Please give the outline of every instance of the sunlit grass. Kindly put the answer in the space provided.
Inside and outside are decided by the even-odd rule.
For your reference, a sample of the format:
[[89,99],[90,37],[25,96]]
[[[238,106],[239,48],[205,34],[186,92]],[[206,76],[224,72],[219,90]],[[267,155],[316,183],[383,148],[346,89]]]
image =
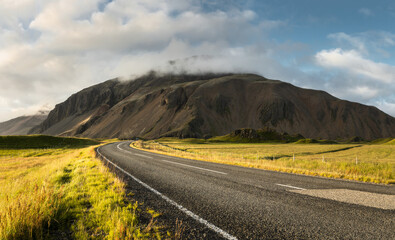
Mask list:
[[[139,216],[142,211],[140,205],[127,196],[124,183],[106,168],[101,161],[95,158],[94,146],[88,147],[83,146],[79,147],[75,143],[72,149],[66,147],[49,149],[0,149],[0,239],[41,239],[52,238],[62,232],[67,238],[84,239],[157,239],[161,238],[157,225],[149,222],[145,223],[139,221]],[[151,214],[156,216],[152,210]]]
[[118,179],[114,177],[102,163],[91,156],[95,154],[91,151],[89,152],[83,152],[78,158],[69,163],[57,177],[55,182],[60,186],[65,186],[64,190],[65,192],[64,201],[66,209],[70,209],[70,212],[62,211],[65,215],[64,219],[76,216],[76,220],[72,226],[75,239],[133,239],[160,238],[160,234],[157,231],[157,226],[139,225],[138,216],[139,207],[137,202],[130,203],[125,194],[124,183]]
[[[34,150],[21,151],[19,155],[16,151],[0,150],[1,157],[0,172],[1,176],[0,181],[0,239],[39,239],[43,238],[44,233],[51,225],[52,219],[56,217],[60,204],[63,193],[60,188],[56,188],[51,182],[55,175],[57,170],[74,157],[73,151],[69,151],[59,158],[54,156],[38,157],[26,157],[26,153],[33,154]],[[36,153],[43,152],[38,149]]]
[[300,144],[290,143],[286,144],[260,143],[218,143],[197,139],[183,139],[165,138],[153,141],[142,141],[134,142],[133,145],[138,148],[163,153],[170,155],[201,160],[279,171],[312,175],[356,180],[379,183],[392,183],[394,180],[395,158],[395,146],[390,144],[320,144]]

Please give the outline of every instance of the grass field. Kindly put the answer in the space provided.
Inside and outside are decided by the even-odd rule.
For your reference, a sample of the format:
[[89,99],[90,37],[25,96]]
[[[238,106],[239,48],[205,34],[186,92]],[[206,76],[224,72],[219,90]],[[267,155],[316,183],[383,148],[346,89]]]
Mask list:
[[48,148],[52,149],[57,148],[81,148],[87,146],[99,144],[99,142],[91,139],[59,137],[42,135],[33,135],[29,136],[0,136],[0,149],[44,149]]
[[395,149],[394,140],[382,141],[378,144],[330,144],[264,143],[238,143],[214,142],[209,140],[197,139],[188,139],[162,138],[162,139],[147,141],[139,141],[132,143],[133,147],[160,153],[199,160],[209,161],[264,169],[278,171],[347,179],[378,183],[395,183],[394,177],[395,163]]
[[[94,148],[99,142],[85,139],[65,138],[58,138],[43,136],[21,137],[1,137],[0,142],[0,239],[62,239],[66,238],[83,239],[158,239],[163,238],[163,233],[154,221],[157,214],[152,210],[141,210],[142,206],[133,200],[126,194],[123,182],[116,178],[114,174],[108,171],[101,161],[95,158]],[[147,220],[143,222],[138,220],[142,213]],[[28,142],[32,143],[33,149],[28,148]]]

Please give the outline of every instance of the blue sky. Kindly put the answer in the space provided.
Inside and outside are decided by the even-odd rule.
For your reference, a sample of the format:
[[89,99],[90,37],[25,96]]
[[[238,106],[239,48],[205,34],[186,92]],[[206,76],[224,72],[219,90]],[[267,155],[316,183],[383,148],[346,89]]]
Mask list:
[[[0,122],[21,115],[32,114],[41,109],[50,109],[76,91],[111,78],[131,79],[153,69],[162,72],[184,72],[227,71],[256,73],[266,77],[285,81],[301,87],[324,90],[339,98],[375,106],[395,117],[395,12],[395,2],[386,0],[381,1],[355,0],[333,1],[309,0],[258,1],[220,0],[83,0],[3,0],[0,6],[0,111]],[[168,63],[174,60],[175,64]]]

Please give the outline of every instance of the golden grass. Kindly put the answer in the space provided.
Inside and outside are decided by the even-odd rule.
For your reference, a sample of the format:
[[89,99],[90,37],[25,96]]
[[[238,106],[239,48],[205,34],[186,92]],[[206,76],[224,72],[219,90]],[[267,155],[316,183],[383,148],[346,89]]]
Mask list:
[[0,239],[43,239],[48,238],[61,232],[68,233],[69,237],[80,239],[161,239],[158,226],[152,223],[139,223],[140,205],[136,202],[131,200],[126,194],[124,183],[106,168],[101,161],[95,158],[94,147],[85,147],[80,149],[26,149],[16,150],[0,149]]
[[[36,150],[21,150],[18,155],[18,151],[0,150],[1,159],[0,172],[1,176],[0,181],[0,239],[39,239],[43,238],[44,230],[50,226],[51,221],[59,207],[61,197],[63,193],[60,188],[56,188],[51,182],[51,178],[56,172],[61,167],[75,155],[71,150],[59,158],[56,154],[43,157],[26,157],[27,153],[31,154]],[[61,151],[58,148],[54,150],[46,150],[47,153]],[[37,150],[37,154],[43,151]]]
[[394,183],[395,156],[395,146],[386,144],[379,145],[357,144],[298,144],[290,143],[286,144],[250,143],[215,143],[202,140],[165,138],[153,141],[140,141],[132,143],[134,147],[150,151],[187,158],[257,168],[294,173],[322,176],[327,177],[340,178],[379,183]]
[[117,178],[99,161],[93,158],[93,150],[89,153],[84,153],[73,163],[68,165],[58,177],[58,182],[70,181],[65,188],[65,195],[66,205],[68,209],[72,209],[77,217],[77,220],[72,227],[76,239],[95,239],[99,238],[112,239],[134,239],[161,238],[156,226],[148,226],[139,225],[138,216],[136,211],[139,211],[137,201],[133,204],[129,203],[125,194],[125,186],[123,182]]

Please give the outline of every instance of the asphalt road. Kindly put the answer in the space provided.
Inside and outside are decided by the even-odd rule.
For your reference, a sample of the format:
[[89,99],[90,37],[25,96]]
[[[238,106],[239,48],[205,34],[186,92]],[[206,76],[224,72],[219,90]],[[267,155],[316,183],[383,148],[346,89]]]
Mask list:
[[161,155],[129,148],[130,141],[101,146],[98,150],[104,161],[126,180],[131,191],[135,194],[134,198],[161,213],[160,222],[174,228],[177,219],[182,222],[184,239],[395,239],[395,187],[290,174],[185,159]]

